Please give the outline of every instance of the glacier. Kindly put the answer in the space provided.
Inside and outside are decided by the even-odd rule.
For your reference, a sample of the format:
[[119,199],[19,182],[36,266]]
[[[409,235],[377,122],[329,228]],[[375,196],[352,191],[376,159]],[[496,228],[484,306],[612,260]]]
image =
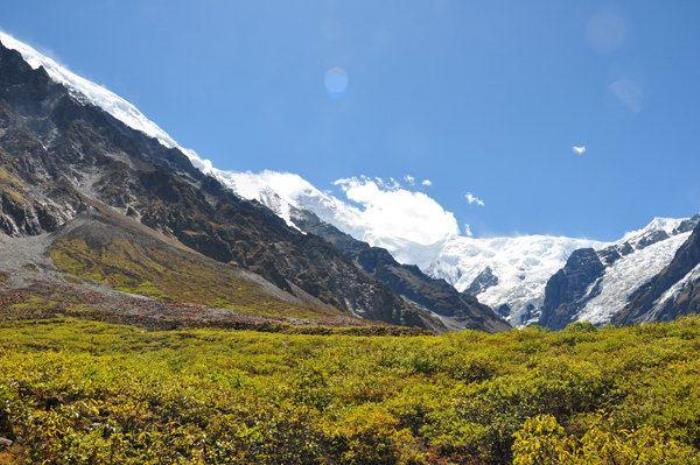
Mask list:
[[576,321],[587,321],[598,325],[608,323],[615,313],[623,309],[634,291],[661,271],[670,263],[678,249],[691,236],[689,231],[658,242],[621,258],[608,268],[600,280],[592,285],[600,288],[600,292],[590,300],[586,304],[576,317]]
[[510,323],[518,326],[536,322],[539,317],[539,308],[543,302],[545,286],[550,277],[560,269],[574,250],[587,247],[601,248],[605,243],[597,241],[559,236],[537,235],[525,235],[521,236],[485,238],[459,237],[446,241],[426,271],[433,276],[443,278],[461,291],[467,289],[480,272],[488,266],[498,279],[498,284],[488,288],[478,295],[479,301],[497,309],[503,305],[508,305],[507,318]]

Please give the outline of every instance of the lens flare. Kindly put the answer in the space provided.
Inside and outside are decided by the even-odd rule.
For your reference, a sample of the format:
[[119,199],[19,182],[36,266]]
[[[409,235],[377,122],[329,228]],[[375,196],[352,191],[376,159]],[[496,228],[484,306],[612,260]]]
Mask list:
[[334,67],[327,70],[324,77],[324,84],[328,94],[332,97],[340,97],[346,92],[349,82],[348,72],[342,68],[338,67]]

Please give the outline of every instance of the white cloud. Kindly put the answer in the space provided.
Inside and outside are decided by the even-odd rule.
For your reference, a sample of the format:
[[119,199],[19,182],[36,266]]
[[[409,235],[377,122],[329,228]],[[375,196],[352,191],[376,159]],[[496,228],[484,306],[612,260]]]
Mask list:
[[217,172],[224,183],[245,198],[257,200],[269,207],[294,228],[295,209],[305,209],[314,212],[320,219],[333,225],[347,233],[374,246],[386,248],[402,263],[414,263],[418,260],[427,266],[433,251],[447,240],[459,236],[460,227],[452,212],[446,210],[434,199],[423,192],[418,192],[399,185],[393,178],[370,178],[365,176],[340,179],[333,183],[341,191],[338,195],[320,190],[296,174],[264,171],[259,173],[243,172]]
[[470,192],[468,192],[464,197],[470,205],[475,205],[480,207],[484,207],[485,206],[485,202],[480,198],[476,195]]
[[572,146],[572,152],[576,155],[582,156],[586,153],[587,149],[585,145],[576,145]]
[[609,89],[613,94],[627,109],[633,113],[638,113],[642,110],[643,104],[643,92],[641,87],[635,82],[628,79],[620,79],[609,85]]
[[425,187],[431,187],[432,185],[432,181],[429,179],[425,179],[420,183]]
[[473,233],[470,225],[465,223],[463,228],[464,234],[465,236],[469,237],[473,237]]
[[357,205],[350,207],[356,209],[356,219],[359,220],[365,233],[365,240],[376,243],[377,238],[392,238],[392,240],[407,241],[423,245],[430,245],[459,234],[458,224],[452,212],[447,211],[435,200],[422,192],[411,191],[379,178],[354,177],[336,180],[334,184],[340,187],[347,198]]
[[[390,177],[386,179],[379,177],[370,178],[365,176],[361,176],[360,179],[370,180],[379,186],[383,189],[390,190],[400,189],[402,187],[400,182],[394,178]],[[336,185],[338,185],[336,180]]]
[[409,185],[414,185],[415,183],[415,177],[414,177],[410,175],[406,175],[405,174],[404,179]]

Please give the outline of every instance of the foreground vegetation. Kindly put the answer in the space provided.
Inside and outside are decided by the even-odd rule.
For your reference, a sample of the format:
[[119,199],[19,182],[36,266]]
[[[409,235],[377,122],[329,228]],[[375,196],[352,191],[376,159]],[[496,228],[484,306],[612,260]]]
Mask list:
[[0,463],[81,464],[508,464],[526,465],[571,464],[700,464],[700,318],[688,318],[675,323],[601,330],[578,324],[558,333],[534,329],[491,335],[471,331],[440,336],[395,336],[305,335],[213,330],[146,332],[138,328],[67,319],[0,324],[0,435],[15,442],[0,452]]

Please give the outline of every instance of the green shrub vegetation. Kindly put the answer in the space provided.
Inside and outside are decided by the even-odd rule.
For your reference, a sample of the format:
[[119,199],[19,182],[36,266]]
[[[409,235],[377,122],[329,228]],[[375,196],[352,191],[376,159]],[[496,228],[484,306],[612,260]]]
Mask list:
[[[4,193],[10,200],[20,204],[25,203],[24,190],[22,181],[18,179],[2,168],[0,168],[0,198]],[[0,157],[3,155],[0,152]]]
[[0,435],[16,442],[0,453],[0,464],[21,463],[64,464],[319,464],[386,465],[391,464],[642,465],[699,463],[700,431],[700,317],[672,323],[601,329],[578,324],[558,333],[535,328],[493,335],[468,331],[437,336],[419,335],[395,336],[309,335],[215,330],[149,332],[133,327],[69,319],[1,323],[0,327]]
[[309,309],[299,304],[294,304],[273,298],[257,284],[241,278],[233,267],[199,257],[191,252],[186,253],[163,245],[147,247],[123,238],[109,239],[101,243],[80,238],[67,237],[57,240],[50,249],[50,257],[58,269],[71,275],[106,285],[125,292],[147,296],[158,300],[202,305],[230,309],[238,313],[272,318],[289,317],[313,321],[338,314],[337,310]]

